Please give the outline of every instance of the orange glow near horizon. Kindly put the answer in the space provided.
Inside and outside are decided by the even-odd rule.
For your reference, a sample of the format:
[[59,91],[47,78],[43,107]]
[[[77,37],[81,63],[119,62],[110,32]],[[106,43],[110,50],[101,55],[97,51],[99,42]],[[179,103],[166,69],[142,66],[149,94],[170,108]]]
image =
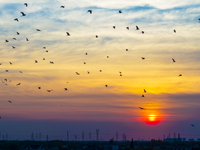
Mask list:
[[156,125],[160,123],[161,121],[161,116],[160,115],[150,114],[151,115],[146,115],[142,117],[143,122],[147,123],[149,125]]

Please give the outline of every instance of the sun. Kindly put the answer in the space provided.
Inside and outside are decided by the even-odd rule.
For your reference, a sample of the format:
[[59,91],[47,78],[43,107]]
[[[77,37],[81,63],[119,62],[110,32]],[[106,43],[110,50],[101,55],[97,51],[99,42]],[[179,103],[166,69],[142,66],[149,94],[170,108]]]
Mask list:
[[150,125],[157,125],[161,120],[162,119],[158,116],[154,114],[149,114],[151,115],[144,116],[143,119],[144,122]]

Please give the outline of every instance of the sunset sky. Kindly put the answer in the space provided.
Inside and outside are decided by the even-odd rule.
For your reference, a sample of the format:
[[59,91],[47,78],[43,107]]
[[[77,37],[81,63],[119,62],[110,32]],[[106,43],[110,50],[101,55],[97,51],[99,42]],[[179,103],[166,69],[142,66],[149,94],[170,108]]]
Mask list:
[[[41,132],[43,140],[48,133],[50,139],[66,139],[66,132],[70,132],[70,140],[74,140],[74,135],[77,134],[80,141],[82,132],[85,132],[85,140],[91,131],[92,139],[96,140],[96,129],[99,129],[99,139],[103,140],[116,139],[116,132],[120,133],[118,140],[122,140],[122,133],[126,134],[128,139],[141,140],[162,139],[164,135],[178,133],[183,137],[196,139],[200,137],[200,51],[200,25],[199,21],[200,15],[200,0],[139,0],[62,0],[29,0],[25,1],[19,0],[0,0],[0,42],[0,81],[0,117],[0,137],[7,133],[10,139],[30,139],[32,131],[35,135]],[[23,16],[20,12],[24,12],[27,16]],[[92,15],[87,11],[92,9]],[[18,17],[19,22],[13,20]],[[137,25],[140,30],[135,30]],[[62,4],[66,8],[61,8]],[[24,3],[28,4],[27,8]],[[69,37],[66,32],[70,33]]]

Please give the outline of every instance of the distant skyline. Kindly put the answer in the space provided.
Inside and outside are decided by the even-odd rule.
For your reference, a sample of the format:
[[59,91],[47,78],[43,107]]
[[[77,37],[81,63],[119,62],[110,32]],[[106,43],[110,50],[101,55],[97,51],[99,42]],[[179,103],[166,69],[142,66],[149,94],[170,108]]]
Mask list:
[[[162,0],[142,1],[128,0],[119,1],[113,0],[67,0],[51,0],[36,0],[32,1],[12,0],[6,1],[0,0],[1,32],[0,37],[1,41],[0,48],[0,117],[0,134],[8,134],[17,137],[30,138],[32,132],[56,135],[63,138],[67,130],[74,134],[70,135],[92,132],[93,136],[96,129],[100,129],[100,134],[103,139],[110,140],[118,131],[120,139],[124,132],[128,138],[140,139],[163,138],[163,134],[174,133],[179,133],[187,138],[200,138],[200,108],[200,48],[200,38],[199,34],[200,30],[200,2],[196,0]],[[26,8],[24,2],[28,4]],[[92,9],[92,13],[87,11]]]

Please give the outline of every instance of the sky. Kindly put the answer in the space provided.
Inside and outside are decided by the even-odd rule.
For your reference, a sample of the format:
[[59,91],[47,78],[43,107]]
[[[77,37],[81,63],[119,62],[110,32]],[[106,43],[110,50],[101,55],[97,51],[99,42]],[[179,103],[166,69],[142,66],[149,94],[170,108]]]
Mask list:
[[[128,139],[140,140],[161,139],[171,133],[171,137],[176,133],[187,139],[192,138],[196,139],[200,137],[199,101],[200,97],[200,46],[199,39],[200,25],[199,21],[200,15],[200,0],[139,0],[66,0],[36,0],[32,1],[12,0],[5,1],[0,0],[0,15],[1,19],[0,28],[0,81],[0,126],[1,138],[7,134],[9,139],[15,139],[22,140],[31,138],[33,132],[35,140],[41,132],[43,141],[48,133],[50,140],[57,139],[66,139],[66,134],[68,130],[70,140],[75,140],[75,133],[80,141],[84,131],[86,141],[90,131],[92,134],[92,140],[96,140],[96,129],[99,129],[99,140],[108,140],[112,138],[117,141],[116,132],[118,132],[118,140],[122,140],[122,133],[126,134]],[[25,12],[26,16],[22,16],[21,12]],[[92,15],[87,11],[92,9]],[[135,30],[137,25],[140,30]],[[15,17],[20,21],[14,21]],[[68,37],[66,32],[70,33]],[[24,3],[28,4],[27,8]]]

